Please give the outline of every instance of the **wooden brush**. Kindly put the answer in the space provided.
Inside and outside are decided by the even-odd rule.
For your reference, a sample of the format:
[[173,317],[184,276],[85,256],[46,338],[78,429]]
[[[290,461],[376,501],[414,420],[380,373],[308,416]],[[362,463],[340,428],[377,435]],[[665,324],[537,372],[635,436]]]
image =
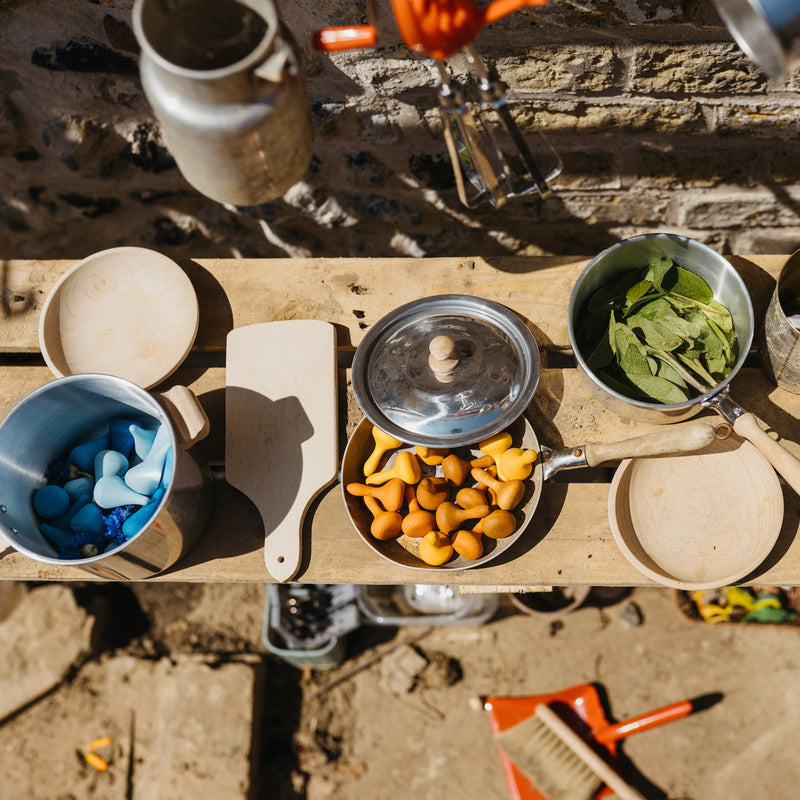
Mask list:
[[533,781],[538,790],[552,800],[590,800],[603,783],[609,786],[621,800],[645,800],[642,795],[631,786],[567,724],[546,703],[539,703],[534,715],[501,733],[496,740],[510,760]]

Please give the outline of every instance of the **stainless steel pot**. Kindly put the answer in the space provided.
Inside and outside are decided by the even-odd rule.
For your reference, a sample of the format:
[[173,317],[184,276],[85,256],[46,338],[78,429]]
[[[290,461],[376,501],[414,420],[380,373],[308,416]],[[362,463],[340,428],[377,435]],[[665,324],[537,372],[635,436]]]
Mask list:
[[[749,294],[740,276],[727,260],[705,244],[684,236],[659,233],[636,236],[616,243],[593,258],[580,275],[572,291],[568,306],[568,335],[578,366],[594,396],[621,417],[656,424],[664,424],[689,418],[704,408],[713,408],[732,424],[736,433],[752,442],[796,491],[800,494],[800,462],[762,429],[754,415],[744,410],[729,395],[728,386],[743,365],[752,344],[754,332],[754,314]],[[662,257],[667,257],[703,278],[713,291],[716,299],[731,311],[739,349],[738,358],[728,376],[711,390],[695,398],[676,404],[649,403],[627,397],[604,384],[588,366],[578,346],[576,331],[587,300],[597,288],[614,280],[626,272],[646,266]]]
[[[204,461],[191,446],[208,432],[208,421],[193,394],[182,386],[161,395],[161,402],[135,384],[118,377],[96,374],[79,374],[61,378],[44,385],[23,399],[0,424],[0,531],[12,547],[37,561],[60,566],[74,566],[104,578],[134,580],[150,577],[169,567],[190,549],[203,531],[211,510],[210,474]],[[62,559],[39,531],[40,521],[33,510],[32,498],[35,491],[46,483],[45,472],[52,461],[78,444],[92,439],[108,430],[108,423],[117,416],[152,427],[162,422],[168,430],[173,454],[172,467],[165,493],[150,523],[113,551],[82,559]]]

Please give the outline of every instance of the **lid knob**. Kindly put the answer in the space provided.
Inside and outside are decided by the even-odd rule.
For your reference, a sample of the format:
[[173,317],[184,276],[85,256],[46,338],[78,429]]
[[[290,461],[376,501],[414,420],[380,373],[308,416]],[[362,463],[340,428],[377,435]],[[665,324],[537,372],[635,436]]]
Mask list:
[[433,338],[429,344],[429,365],[434,374],[439,381],[445,383],[451,382],[454,378],[453,374],[459,363],[459,360],[454,341],[448,336],[440,335]]

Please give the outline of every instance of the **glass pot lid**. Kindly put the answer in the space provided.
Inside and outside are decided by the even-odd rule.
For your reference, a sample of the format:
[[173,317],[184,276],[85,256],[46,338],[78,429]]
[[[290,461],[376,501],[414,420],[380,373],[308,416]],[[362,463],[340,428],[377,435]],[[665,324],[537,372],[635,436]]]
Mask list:
[[407,444],[435,447],[472,445],[513,423],[523,412],[535,392],[540,373],[539,355],[535,340],[521,319],[511,310],[495,302],[471,296],[451,294],[435,296],[411,302],[386,315],[372,327],[356,350],[352,370],[352,385],[357,402],[367,418],[380,429]]

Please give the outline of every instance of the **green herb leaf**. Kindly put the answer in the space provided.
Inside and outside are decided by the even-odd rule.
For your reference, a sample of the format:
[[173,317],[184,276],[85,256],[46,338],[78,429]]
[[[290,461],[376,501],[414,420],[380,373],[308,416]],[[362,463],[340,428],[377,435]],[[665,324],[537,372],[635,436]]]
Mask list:
[[673,293],[689,299],[708,304],[714,297],[713,292],[706,282],[699,276],[675,264],[674,271],[670,270],[662,283],[662,288]]

